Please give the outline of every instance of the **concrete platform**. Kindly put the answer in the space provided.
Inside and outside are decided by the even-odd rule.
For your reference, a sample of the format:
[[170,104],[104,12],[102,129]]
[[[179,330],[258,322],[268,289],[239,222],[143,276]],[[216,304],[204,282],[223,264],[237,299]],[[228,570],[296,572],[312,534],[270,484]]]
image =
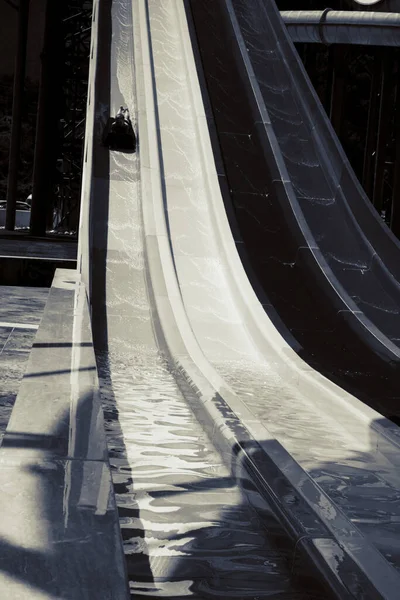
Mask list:
[[[12,600],[62,598],[76,600],[126,600],[128,593],[121,539],[112,485],[104,431],[103,415],[100,407],[97,374],[85,291],[75,271],[59,270],[54,280],[29,358],[26,371],[0,449],[0,597]],[[31,318],[31,327],[37,326],[37,319]]]

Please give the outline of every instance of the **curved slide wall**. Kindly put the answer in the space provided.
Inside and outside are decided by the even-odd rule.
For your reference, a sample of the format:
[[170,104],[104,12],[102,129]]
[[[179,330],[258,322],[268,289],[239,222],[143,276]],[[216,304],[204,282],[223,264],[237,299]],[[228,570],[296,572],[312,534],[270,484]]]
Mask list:
[[[336,485],[342,490],[341,510],[352,514],[367,511],[359,492],[367,483],[358,481],[358,468],[369,474],[368,486],[384,491],[389,502],[395,499],[400,485],[391,465],[397,461],[396,431],[374,413],[308,367],[285,342],[265,314],[248,281],[235,248],[222,201],[182,2],[133,0],[132,6],[136,40],[134,65],[129,46],[109,64],[107,53],[113,47],[109,30],[100,33],[100,56],[94,84],[99,91],[93,115],[88,119],[89,145],[94,131],[91,161],[88,168],[82,215],[80,252],[82,271],[90,293],[98,347],[107,347],[113,376],[119,379],[117,364],[133,369],[138,362],[148,375],[146,381],[151,394],[152,376],[158,371],[154,350],[155,339],[179,382],[182,376],[198,394],[193,405],[204,403],[209,418],[215,417],[213,439],[220,432],[227,438],[240,441],[249,437],[284,471],[302,499],[314,511],[326,529],[360,564],[367,556],[377,567],[374,583],[390,598],[397,585],[397,574],[376,550],[391,555],[377,525],[372,547],[336,506],[332,510],[329,496]],[[122,100],[135,103],[140,148],[138,159],[98,150],[101,128],[108,110],[115,111]],[[322,472],[328,472],[332,478],[324,489]],[[238,434],[233,425],[239,417],[242,426]],[[349,538],[357,539],[357,545],[349,551]],[[135,82],[129,81],[128,73],[135,72]],[[382,424],[388,429],[382,437]],[[311,480],[299,464],[312,476]],[[163,370],[163,377],[172,377]],[[124,3],[114,5],[124,9]]]
[[[271,175],[278,181],[284,182],[280,200],[293,214],[295,221],[292,226],[293,233],[301,243],[310,248],[318,265],[340,298],[337,306],[347,307],[386,349],[379,350],[397,362],[400,355],[397,345],[400,339],[400,245],[375,212],[360,186],[307,77],[274,2],[227,0],[227,8],[248,75],[255,78],[251,89],[259,101],[259,121],[263,124],[271,155],[268,160]],[[371,321],[366,322],[360,312]]]
[[376,214],[358,184],[289,39],[278,14],[272,25],[263,14],[275,10],[269,2],[253,5],[255,17],[249,8],[242,7],[247,19],[237,20],[238,4],[206,1],[202,3],[191,2],[197,36],[223,161],[219,168],[221,189],[231,189],[225,196],[227,204],[233,205],[239,230],[253,269],[265,294],[259,296],[267,311],[276,310],[296,343],[290,342],[308,362],[385,414],[398,418],[400,397],[397,359],[398,287],[396,271],[397,242]]

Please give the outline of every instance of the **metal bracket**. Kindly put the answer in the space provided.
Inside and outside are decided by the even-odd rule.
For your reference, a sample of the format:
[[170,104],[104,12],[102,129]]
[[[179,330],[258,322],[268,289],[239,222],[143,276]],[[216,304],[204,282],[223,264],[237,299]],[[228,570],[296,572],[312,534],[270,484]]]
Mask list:
[[320,39],[322,44],[329,46],[330,44],[326,39],[324,35],[323,27],[326,22],[327,16],[327,14],[333,9],[329,8],[325,8],[322,13],[321,16],[318,26],[318,30]]

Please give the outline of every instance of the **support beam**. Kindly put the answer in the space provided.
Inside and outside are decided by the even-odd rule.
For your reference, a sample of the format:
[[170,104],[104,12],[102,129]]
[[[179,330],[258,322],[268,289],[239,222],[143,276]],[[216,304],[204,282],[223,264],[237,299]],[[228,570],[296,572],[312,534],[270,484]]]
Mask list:
[[400,103],[400,53],[397,51],[396,93],[395,135],[396,145],[395,143],[394,170],[394,177],[392,198],[391,215],[390,226],[394,234],[400,239]]
[[57,156],[55,147],[57,139],[57,128],[59,109],[61,82],[60,78],[62,61],[61,50],[63,45],[63,41],[60,29],[61,25],[61,9],[58,2],[47,0],[44,37],[43,45],[38,107],[33,178],[32,201],[30,230],[31,234],[37,236],[44,236],[46,232],[47,219],[52,191],[56,160]]
[[392,85],[392,70],[393,66],[391,56],[389,56],[388,51],[383,50],[381,61],[381,74],[380,93],[379,108],[378,127],[376,151],[375,161],[374,176],[373,192],[371,200],[379,213],[381,212],[382,206],[383,183],[384,177],[386,149],[389,134],[390,114],[391,107],[390,100]]
[[12,122],[9,161],[8,182],[7,190],[6,229],[12,231],[15,227],[18,174],[18,169],[20,157],[21,133],[22,110],[26,65],[26,56],[29,14],[29,0],[20,0],[18,15],[18,31],[17,48],[15,64],[12,116]]
[[331,95],[329,116],[332,124],[339,138],[340,137],[343,118],[343,114],[345,90],[345,82],[346,80],[344,71],[346,62],[345,57],[346,52],[344,48],[338,47],[333,49],[333,67],[332,80]]
[[376,143],[377,129],[376,124],[378,121],[380,93],[380,82],[381,76],[380,72],[381,66],[381,58],[375,55],[372,67],[370,92],[368,110],[368,115],[366,137],[363,166],[362,185],[367,195],[371,200],[373,193],[374,167],[376,155]]

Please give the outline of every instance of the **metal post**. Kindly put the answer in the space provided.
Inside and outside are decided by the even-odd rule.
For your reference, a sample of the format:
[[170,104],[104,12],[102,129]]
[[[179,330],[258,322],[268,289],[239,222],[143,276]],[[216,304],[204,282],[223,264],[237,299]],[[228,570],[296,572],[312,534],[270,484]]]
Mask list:
[[33,176],[32,199],[30,230],[31,234],[37,236],[44,236],[46,232],[46,226],[57,155],[55,146],[58,134],[57,122],[59,110],[60,76],[62,69],[62,63],[61,50],[63,41],[60,29],[61,18],[59,2],[52,0],[47,0],[44,37],[43,46],[38,108]]
[[332,78],[332,85],[330,111],[330,120],[338,136],[340,137],[343,116],[343,112],[345,88],[344,65],[346,64],[345,57],[346,50],[342,47],[335,47],[333,50],[333,65],[334,63]]
[[376,154],[374,174],[373,191],[371,199],[376,209],[380,213],[382,206],[383,183],[384,179],[385,163],[386,148],[389,132],[389,128],[391,113],[390,108],[392,61],[391,57],[386,49],[382,51],[381,68],[381,76],[380,95],[377,142],[376,149]]
[[19,4],[18,19],[18,35],[14,79],[13,94],[12,123],[9,160],[8,182],[7,189],[6,230],[12,231],[15,227],[17,193],[18,171],[20,156],[21,134],[22,106],[24,87],[26,64],[26,55],[29,13],[29,0],[20,0]]
[[379,95],[381,61],[379,57],[375,55],[373,61],[371,77],[371,83],[369,99],[367,127],[364,154],[363,166],[362,185],[368,197],[372,200],[373,190],[373,180],[376,144],[376,137],[377,133],[376,126],[378,119]]
[[333,90],[334,84],[334,46],[329,46],[328,49],[327,74],[326,77],[326,91],[324,99],[324,106],[326,114],[330,116],[332,99]]

